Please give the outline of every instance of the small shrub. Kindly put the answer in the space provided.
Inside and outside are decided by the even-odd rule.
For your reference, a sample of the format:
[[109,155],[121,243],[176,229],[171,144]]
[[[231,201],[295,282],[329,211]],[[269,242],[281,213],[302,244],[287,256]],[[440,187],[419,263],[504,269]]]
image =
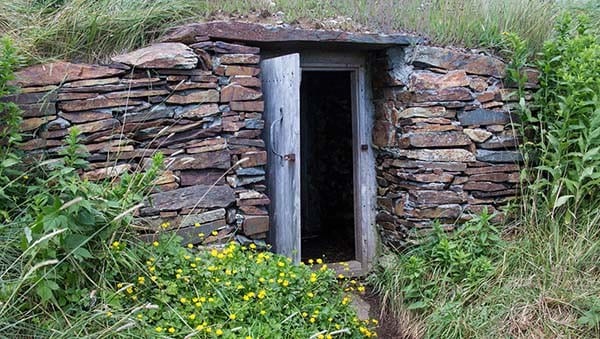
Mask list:
[[417,310],[428,313],[437,308],[440,300],[457,301],[459,305],[478,295],[480,286],[494,274],[496,267],[495,261],[501,252],[502,244],[498,229],[489,223],[490,215],[484,214],[462,225],[455,233],[448,234],[435,224],[433,232],[424,242],[393,257],[391,263],[384,263],[370,279],[374,286],[376,291],[384,296],[384,302],[394,310],[398,311],[404,307],[410,310]]
[[374,336],[374,321],[359,321],[350,305],[351,297],[342,290],[364,291],[364,287],[354,280],[347,280],[340,286],[334,273],[325,265],[292,265],[290,259],[267,252],[259,252],[253,244],[246,247],[233,242],[221,248],[197,250],[190,245],[186,247],[179,244],[181,239],[163,237],[159,241],[146,245],[114,243],[110,246],[117,261],[124,261],[131,257],[131,252],[145,262],[145,269],[128,272],[123,270],[120,279],[115,282],[115,293],[109,297],[105,311],[107,326],[120,319],[119,315],[137,305],[137,311],[126,316],[135,325],[128,330],[131,334],[149,336],[201,337],[248,338],[329,338],[333,336],[355,338]]

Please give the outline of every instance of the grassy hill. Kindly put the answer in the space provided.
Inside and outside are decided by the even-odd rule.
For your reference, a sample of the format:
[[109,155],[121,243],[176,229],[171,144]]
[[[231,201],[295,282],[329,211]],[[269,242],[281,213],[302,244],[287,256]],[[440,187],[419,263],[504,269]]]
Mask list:
[[569,8],[584,8],[587,12],[600,6],[589,0],[563,0],[559,1],[537,0],[330,0],[195,0],[8,0],[0,2],[0,33],[11,36],[28,62],[59,58],[87,61],[102,60],[111,55],[143,46],[160,36],[166,29],[180,24],[215,19],[237,19],[278,23],[290,23],[309,27],[351,30],[391,32],[395,31],[416,32],[427,37],[435,44],[451,44],[469,47],[498,48],[503,31],[511,31],[524,38],[532,51],[539,51],[545,39],[550,37],[553,25],[559,14]]

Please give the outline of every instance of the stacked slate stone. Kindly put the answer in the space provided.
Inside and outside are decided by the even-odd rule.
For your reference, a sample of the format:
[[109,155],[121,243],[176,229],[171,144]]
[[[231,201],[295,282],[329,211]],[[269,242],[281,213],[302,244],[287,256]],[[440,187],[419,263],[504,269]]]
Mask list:
[[[411,235],[427,232],[436,219],[448,230],[482,211],[496,214],[495,220],[503,219],[502,206],[517,195],[521,157],[518,149],[519,137],[515,135],[514,124],[518,118],[513,113],[518,101],[515,89],[504,85],[506,64],[493,57],[441,48],[420,46],[414,49],[390,49],[377,55],[374,76],[374,86],[376,119],[374,129],[374,143],[377,148],[378,211],[377,224],[384,242],[400,248],[413,239]],[[536,88],[537,73],[529,69],[527,88]]]
[[[153,153],[162,152],[166,157],[166,171],[156,182],[155,192],[138,212],[138,222],[151,236],[162,230],[180,234],[186,243],[210,242],[229,237],[236,233],[255,239],[264,238],[268,230],[267,197],[264,193],[266,156],[261,135],[264,126],[261,84],[259,77],[259,48],[250,47],[199,38],[189,45],[178,43],[161,43],[113,58],[113,64],[102,66],[59,62],[29,67],[17,73],[15,84],[23,88],[21,94],[4,99],[16,101],[24,111],[22,131],[29,135],[22,147],[30,157],[38,159],[52,157],[63,147],[63,138],[76,126],[82,134],[81,142],[89,152],[90,168],[81,175],[88,180],[116,180],[125,172],[144,171]],[[197,237],[203,232],[207,238]]]

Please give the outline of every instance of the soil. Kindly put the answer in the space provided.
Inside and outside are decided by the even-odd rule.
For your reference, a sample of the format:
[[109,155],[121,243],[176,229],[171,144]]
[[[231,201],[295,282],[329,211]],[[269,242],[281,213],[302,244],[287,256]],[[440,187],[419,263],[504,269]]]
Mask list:
[[379,296],[373,293],[372,289],[367,289],[366,293],[360,297],[370,305],[369,316],[372,319],[378,319],[379,324],[376,330],[378,338],[393,339],[413,339],[413,337],[404,333],[403,334],[402,325],[391,313],[382,310],[381,300]]

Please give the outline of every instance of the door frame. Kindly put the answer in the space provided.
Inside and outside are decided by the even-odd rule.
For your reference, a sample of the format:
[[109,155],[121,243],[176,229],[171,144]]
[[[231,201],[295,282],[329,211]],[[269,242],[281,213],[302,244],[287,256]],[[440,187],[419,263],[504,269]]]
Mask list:
[[372,98],[370,74],[366,65],[367,56],[363,54],[333,53],[322,52],[304,53],[300,52],[300,63],[301,71],[349,71],[351,75],[352,121],[353,167],[353,178],[355,250],[356,260],[349,262],[350,272],[346,271],[344,267],[331,266],[339,269],[347,275],[363,275],[371,269],[376,249],[375,211],[376,200],[376,168],[375,157],[372,145],[372,132],[374,117],[374,110],[372,104]]

